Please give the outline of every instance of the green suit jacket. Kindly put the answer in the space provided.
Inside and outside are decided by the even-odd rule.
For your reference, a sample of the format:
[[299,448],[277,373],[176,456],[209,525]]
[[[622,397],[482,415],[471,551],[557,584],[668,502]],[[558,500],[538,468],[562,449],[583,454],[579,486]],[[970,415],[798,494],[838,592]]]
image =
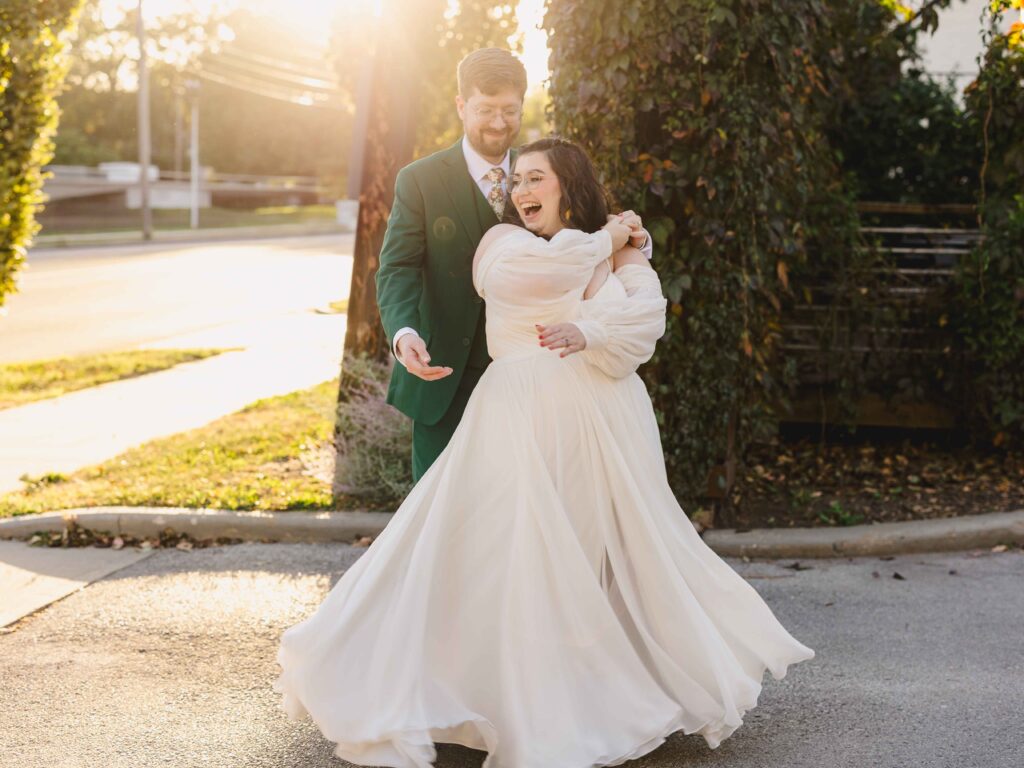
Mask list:
[[446,412],[461,381],[472,386],[490,361],[486,348],[483,303],[472,285],[472,260],[483,234],[499,221],[467,169],[461,139],[452,146],[402,168],[396,177],[395,193],[375,278],[379,313],[390,345],[399,328],[413,327],[425,341],[433,364],[453,367],[452,375],[429,383],[409,374],[401,364],[395,364],[386,400],[415,421],[430,425],[438,422]]

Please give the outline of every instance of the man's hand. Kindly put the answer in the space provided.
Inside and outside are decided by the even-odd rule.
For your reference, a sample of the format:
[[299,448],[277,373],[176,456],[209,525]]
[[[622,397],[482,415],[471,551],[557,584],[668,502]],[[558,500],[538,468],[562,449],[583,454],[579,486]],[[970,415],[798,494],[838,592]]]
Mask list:
[[446,377],[452,373],[453,369],[449,367],[429,365],[430,357],[423,339],[414,333],[408,333],[400,338],[397,344],[397,349],[399,360],[406,368],[408,372],[426,381],[433,381]]
[[564,358],[570,354],[581,351],[586,348],[586,338],[576,325],[572,323],[561,323],[552,326],[535,325],[538,331],[541,346],[560,352],[560,357]]

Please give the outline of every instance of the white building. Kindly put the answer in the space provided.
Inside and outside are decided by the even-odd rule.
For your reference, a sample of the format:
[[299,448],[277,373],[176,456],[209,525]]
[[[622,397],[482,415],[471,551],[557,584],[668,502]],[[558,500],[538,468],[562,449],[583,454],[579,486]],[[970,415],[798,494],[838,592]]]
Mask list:
[[[944,80],[949,76],[953,77],[959,94],[974,80],[978,72],[978,59],[983,51],[983,31],[988,19],[981,16],[988,4],[987,0],[954,0],[948,8],[939,12],[938,30],[933,35],[920,35],[919,42],[925,70],[937,79]],[[1006,29],[1019,18],[1012,10],[1005,14],[1004,20]],[[923,6],[923,0],[914,0],[910,4],[914,9]]]

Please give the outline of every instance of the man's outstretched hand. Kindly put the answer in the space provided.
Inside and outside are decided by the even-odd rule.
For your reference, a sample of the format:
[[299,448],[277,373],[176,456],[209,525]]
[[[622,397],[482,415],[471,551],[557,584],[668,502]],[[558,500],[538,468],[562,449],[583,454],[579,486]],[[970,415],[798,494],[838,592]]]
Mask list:
[[453,368],[442,366],[430,366],[430,357],[423,339],[413,333],[408,333],[400,338],[396,346],[400,362],[405,366],[408,372],[426,381],[433,381],[446,377],[453,372]]

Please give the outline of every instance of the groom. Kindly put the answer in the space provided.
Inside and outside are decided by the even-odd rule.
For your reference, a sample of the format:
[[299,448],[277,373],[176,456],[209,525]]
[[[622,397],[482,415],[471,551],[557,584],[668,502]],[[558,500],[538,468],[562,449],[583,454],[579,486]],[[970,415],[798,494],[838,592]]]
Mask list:
[[[392,375],[386,401],[413,419],[413,478],[418,481],[447,445],[460,420],[471,393],[489,362],[484,325],[483,303],[472,283],[472,259],[483,234],[500,220],[507,204],[506,183],[516,156],[511,147],[520,130],[527,80],[524,65],[506,49],[486,48],[469,54],[459,63],[457,107],[465,135],[452,146],[402,168],[397,175],[394,199],[376,273],[377,300],[384,329],[399,362]],[[641,248],[650,256],[649,237]]]

